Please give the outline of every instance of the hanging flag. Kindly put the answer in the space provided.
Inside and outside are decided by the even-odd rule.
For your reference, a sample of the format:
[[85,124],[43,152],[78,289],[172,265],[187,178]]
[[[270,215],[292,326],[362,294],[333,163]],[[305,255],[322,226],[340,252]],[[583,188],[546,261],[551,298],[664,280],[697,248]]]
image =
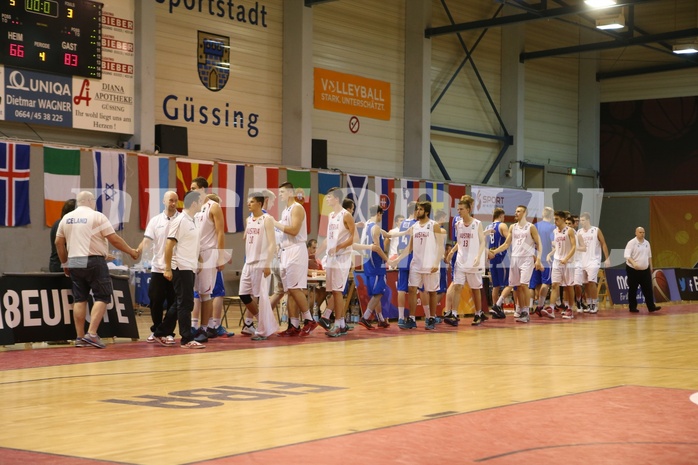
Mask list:
[[56,220],[60,219],[62,208],[66,200],[75,198],[80,190],[80,149],[67,149],[44,146],[44,201],[46,226],[51,227]]
[[458,204],[462,196],[465,195],[466,190],[466,186],[462,184],[449,183],[448,187],[449,199],[449,224],[453,223],[452,219],[458,215]]
[[431,218],[434,219],[436,212],[444,210],[446,206],[445,183],[432,182],[428,181],[425,184],[425,189],[424,193],[432,205],[432,209]]
[[347,184],[346,197],[352,198],[356,205],[356,210],[354,213],[355,222],[366,222],[370,216],[368,213],[368,176],[346,174]]
[[395,180],[391,178],[375,177],[376,203],[383,209],[382,226],[381,224],[382,229],[389,231],[393,226],[393,222],[395,214],[396,203],[395,192]]
[[129,219],[131,198],[126,192],[126,153],[106,151],[93,151],[93,163],[95,183],[96,210],[101,212],[108,217],[114,229],[118,231],[123,229],[125,219]]
[[420,188],[420,181],[411,180],[405,179],[400,179],[400,187],[402,194],[400,201],[400,213],[407,216],[406,212],[408,204],[413,201],[418,201],[420,194],[419,190]]
[[340,187],[341,182],[341,178],[340,174],[323,172],[318,172],[318,208],[319,214],[318,233],[318,237],[326,237],[329,219],[329,215],[333,210],[325,204],[324,198],[328,190],[334,187]]
[[22,226],[30,224],[29,193],[30,165],[30,145],[1,142],[0,148],[0,226]]
[[247,198],[244,190],[245,174],[245,165],[237,164],[220,163],[218,167],[218,187],[216,191],[221,200],[221,205],[225,219],[226,231],[232,233],[244,231],[245,227],[244,219],[247,215],[247,211],[246,202]]
[[213,183],[213,162],[178,158],[176,160],[176,180],[177,194],[179,199],[178,204],[178,208],[182,209],[184,196],[190,191],[192,180],[197,177],[202,177],[206,179],[210,187]]
[[138,154],[138,161],[139,191],[139,207],[140,225],[141,229],[145,229],[150,219],[160,213],[164,208],[162,201],[164,194],[169,190],[169,159],[165,157],[151,156]]
[[[278,197],[279,175],[279,167],[253,166],[253,184],[250,191],[258,191],[268,190]],[[278,198],[269,209],[268,207],[266,212],[276,219],[279,219],[278,210]]]
[[306,214],[307,232],[310,233],[311,227],[311,178],[310,171],[304,170],[295,170],[287,169],[287,181],[293,183],[296,193],[296,200],[304,207]]

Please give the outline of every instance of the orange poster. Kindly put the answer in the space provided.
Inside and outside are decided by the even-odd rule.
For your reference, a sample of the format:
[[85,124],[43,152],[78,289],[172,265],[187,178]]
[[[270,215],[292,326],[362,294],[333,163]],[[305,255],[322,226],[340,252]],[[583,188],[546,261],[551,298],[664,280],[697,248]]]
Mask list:
[[652,263],[655,268],[692,268],[698,264],[698,196],[692,195],[684,196],[663,196],[650,198],[650,226],[648,238],[650,242],[652,251]]
[[390,120],[391,114],[391,104],[390,83],[349,74],[341,73],[320,68],[314,68],[314,107],[318,109],[384,120]]

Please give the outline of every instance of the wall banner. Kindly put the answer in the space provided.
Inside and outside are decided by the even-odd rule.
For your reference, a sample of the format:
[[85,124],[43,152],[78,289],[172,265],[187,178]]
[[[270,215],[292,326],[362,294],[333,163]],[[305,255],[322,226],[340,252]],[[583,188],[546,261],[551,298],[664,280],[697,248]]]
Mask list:
[[337,72],[320,68],[314,68],[314,107],[317,109],[366,117],[383,120],[391,120],[391,91],[389,82],[376,80],[354,75]]
[[[72,287],[70,279],[61,273],[29,273],[11,274],[7,273],[0,277],[0,344],[9,345],[17,343],[68,340],[74,340],[76,335],[72,313],[73,306]],[[137,339],[139,336],[127,277],[112,277],[113,287],[112,301],[107,305],[107,311],[98,331],[100,337],[124,337]],[[89,307],[93,304],[90,298]]]

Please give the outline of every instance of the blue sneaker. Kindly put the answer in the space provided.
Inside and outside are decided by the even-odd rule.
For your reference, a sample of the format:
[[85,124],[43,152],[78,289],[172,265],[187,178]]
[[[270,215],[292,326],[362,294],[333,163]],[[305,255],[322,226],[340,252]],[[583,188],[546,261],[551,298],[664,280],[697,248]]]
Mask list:
[[405,319],[398,319],[398,328],[401,329],[409,329],[407,326]]
[[216,329],[216,333],[218,337],[222,337],[226,338],[235,336],[233,332],[231,332],[227,331],[227,329],[221,325],[219,325]]
[[416,320],[414,320],[410,318],[406,319],[406,328],[409,329],[413,329],[417,328],[417,325]]
[[82,339],[83,342],[89,345],[97,348],[102,349],[106,348],[106,346],[98,335],[91,335],[87,333],[86,333],[84,337]]
[[435,318],[431,317],[432,318],[428,318],[425,322],[425,330],[435,330],[435,324],[436,326]]
[[435,320],[435,324],[441,324],[443,322],[443,318],[438,316],[436,316],[432,318]]

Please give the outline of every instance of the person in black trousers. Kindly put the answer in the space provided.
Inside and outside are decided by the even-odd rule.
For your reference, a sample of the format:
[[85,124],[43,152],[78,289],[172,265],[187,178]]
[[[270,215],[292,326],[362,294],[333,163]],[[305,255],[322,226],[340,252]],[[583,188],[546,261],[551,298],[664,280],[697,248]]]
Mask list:
[[637,227],[635,231],[635,238],[631,239],[627,244],[624,253],[624,257],[626,260],[626,269],[628,280],[628,295],[629,311],[635,313],[640,312],[637,308],[637,288],[640,287],[642,291],[649,312],[654,312],[662,309],[654,303],[652,287],[652,280],[651,249],[649,241],[645,240],[645,230],[641,227]]

